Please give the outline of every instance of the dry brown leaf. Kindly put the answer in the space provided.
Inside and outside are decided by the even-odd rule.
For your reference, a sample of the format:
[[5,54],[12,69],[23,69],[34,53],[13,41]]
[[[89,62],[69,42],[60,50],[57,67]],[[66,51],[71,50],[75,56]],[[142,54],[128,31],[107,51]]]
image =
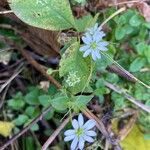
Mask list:
[[145,2],[139,2],[141,3],[137,3],[136,5],[138,9],[141,14],[145,19],[147,22],[150,22],[150,6]]
[[39,85],[40,89],[44,89],[42,90],[47,91],[49,87],[50,84],[49,81],[41,81],[40,83],[40,87]]

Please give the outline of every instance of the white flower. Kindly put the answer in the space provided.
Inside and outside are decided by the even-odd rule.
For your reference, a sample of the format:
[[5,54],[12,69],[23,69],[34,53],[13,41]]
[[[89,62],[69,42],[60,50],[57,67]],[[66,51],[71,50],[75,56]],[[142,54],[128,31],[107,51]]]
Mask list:
[[72,124],[72,125],[74,129],[72,129],[65,131],[64,135],[67,136],[64,139],[64,141],[70,141],[72,140],[71,146],[71,150],[75,150],[79,149],[82,150],[84,147],[85,141],[86,141],[90,143],[94,142],[93,136],[94,137],[96,136],[96,132],[91,130],[96,124],[95,120],[92,119],[88,120],[84,125],[84,120],[82,114],[79,114],[78,119],[79,120],[73,119]]
[[105,34],[102,30],[102,28],[99,28],[97,23],[96,25],[95,23],[95,26],[91,28],[87,29],[87,31],[82,38],[82,39],[84,43],[84,44],[80,49],[80,51],[84,52],[83,57],[86,57],[91,54],[92,57],[95,62],[96,60],[101,58],[100,50],[101,51],[106,51],[108,50],[106,46],[108,45],[108,42],[102,40],[104,39],[102,39],[105,35]]
[[77,71],[73,72],[72,70],[70,73],[69,71],[69,74],[66,80],[66,83],[69,84],[67,85],[71,87],[80,82],[80,77],[77,76]]

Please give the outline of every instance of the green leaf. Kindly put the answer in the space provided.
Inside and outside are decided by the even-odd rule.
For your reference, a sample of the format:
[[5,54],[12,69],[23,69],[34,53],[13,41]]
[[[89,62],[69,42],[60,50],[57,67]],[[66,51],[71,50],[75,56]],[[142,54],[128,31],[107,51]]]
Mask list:
[[39,101],[42,106],[47,107],[50,105],[51,100],[50,95],[42,95],[38,97]]
[[34,150],[35,148],[34,143],[35,145],[34,141],[35,142],[33,137],[31,136],[24,136],[26,137],[22,137],[24,144],[25,142],[24,146],[26,150]]
[[126,31],[124,27],[117,27],[115,31],[115,36],[116,40],[120,40],[124,38],[126,34]]
[[69,1],[67,0],[22,0],[9,0],[10,6],[16,16],[29,25],[41,28],[51,30],[61,30],[71,28],[75,26],[74,19],[70,6]]
[[132,72],[136,72],[140,70],[146,63],[146,59],[145,58],[137,57],[131,64],[129,70]]
[[53,85],[51,84],[48,89],[48,94],[53,95],[55,95],[57,92],[57,88]]
[[33,107],[35,106],[28,106],[25,111],[25,114],[32,118],[34,118],[38,116],[40,112],[40,109],[38,108]]
[[67,109],[68,105],[68,101],[69,101],[68,97],[64,96],[59,96],[61,97],[57,97],[53,99],[52,98],[51,104],[55,109],[59,111],[63,111]]
[[106,78],[107,81],[113,83],[117,83],[119,80],[118,76],[114,73],[107,73]]
[[143,55],[144,53],[145,50],[146,52],[148,48],[147,44],[144,43],[146,42],[140,42],[140,43],[136,45],[136,49],[139,55]]
[[96,96],[99,96],[110,93],[110,90],[109,89],[105,87],[101,87],[101,88],[96,89],[94,93]]
[[86,27],[86,26],[89,22],[90,21],[94,18],[90,15],[86,15],[86,16],[81,17],[83,18],[77,19],[76,18],[75,22],[79,32],[81,32],[85,31]]
[[54,116],[54,109],[52,108],[45,116],[44,114],[44,119],[49,120]]
[[137,13],[136,15],[132,16],[130,20],[129,21],[130,25],[134,27],[136,27],[140,25],[141,25],[141,24],[143,21],[141,17],[141,15],[140,17]]
[[[77,42],[75,42],[68,48],[62,56],[62,60],[61,58],[60,63],[59,73],[60,77],[64,76],[65,78],[65,85],[68,89],[70,91],[74,94],[75,94],[82,91],[86,86],[88,86],[89,77],[91,74],[91,72],[93,64],[92,65],[90,57],[84,58],[82,52],[79,51],[79,43]],[[75,73],[77,78],[79,78],[79,82],[73,85],[74,86],[69,86],[66,81],[68,77],[71,72]]]
[[150,46],[148,46],[146,50],[145,49],[144,54],[150,64]]
[[105,80],[102,78],[101,78],[97,80],[96,84],[96,88],[106,87],[105,86]]
[[29,117],[25,115],[20,115],[12,122],[14,122],[16,126],[20,126],[25,124],[29,119]]
[[123,96],[114,92],[113,91],[111,96],[115,106],[115,108],[114,106],[115,110],[121,109],[125,107],[126,105],[124,100],[125,100]]
[[124,27],[126,31],[126,35],[131,34],[134,30],[134,28],[133,27],[129,25],[125,25]]
[[35,88],[25,96],[25,100],[28,104],[32,105],[36,105],[39,104],[38,97],[40,93],[39,89],[37,88]]
[[[106,58],[102,56],[102,58],[97,60],[96,63],[96,70],[100,72],[105,72],[106,69],[108,65],[112,64],[112,62],[107,59]],[[109,48],[109,50],[114,50],[110,48]]]
[[146,22],[142,24],[147,28],[150,29],[150,22]]
[[73,109],[77,112],[80,110],[84,109],[88,103],[89,101],[90,103],[90,100],[94,97],[92,96],[87,96],[79,95],[81,96],[76,96],[73,103],[72,101],[71,104],[72,109]]
[[127,18],[123,15],[122,15],[116,20],[117,22],[117,24],[121,26],[127,23]]
[[38,131],[39,129],[39,125],[37,123],[33,125],[30,129],[33,131]]
[[25,103],[24,101],[20,99],[21,100],[17,99],[10,99],[12,100],[8,100],[8,106],[15,110],[19,110],[24,107]]
[[98,18],[99,14],[96,14],[94,18],[93,19],[92,15],[88,14],[88,15],[81,17],[83,18],[77,19],[75,21],[78,31],[79,32],[83,32],[88,28],[95,25],[96,22]]
[[150,107],[150,100],[148,100],[145,104]]
[[86,0],[74,0],[75,2],[79,3],[83,4],[82,5],[86,3]]

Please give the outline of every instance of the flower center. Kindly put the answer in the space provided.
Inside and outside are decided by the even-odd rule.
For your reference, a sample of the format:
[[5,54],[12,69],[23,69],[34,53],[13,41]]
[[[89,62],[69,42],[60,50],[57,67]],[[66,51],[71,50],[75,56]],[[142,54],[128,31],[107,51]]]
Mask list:
[[97,47],[97,43],[96,42],[92,42],[91,44],[91,48],[94,49],[98,48]]
[[76,131],[76,135],[79,137],[84,134],[84,130],[81,128],[80,128]]

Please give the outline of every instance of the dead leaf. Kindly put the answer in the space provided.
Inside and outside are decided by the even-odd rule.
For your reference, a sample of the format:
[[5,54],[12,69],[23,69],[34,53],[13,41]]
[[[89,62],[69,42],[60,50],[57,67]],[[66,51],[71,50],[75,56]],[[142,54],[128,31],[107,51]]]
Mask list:
[[50,85],[49,81],[41,81],[40,83],[40,87],[39,85],[40,89],[44,89],[42,90],[47,91]]
[[9,136],[10,135],[12,130],[14,126],[14,124],[10,122],[2,121],[0,121],[0,134],[5,137]]
[[6,65],[8,64],[11,58],[12,52],[13,51],[0,51],[0,62],[1,62]]
[[123,150],[146,150],[150,149],[150,140],[145,140],[144,138],[144,134],[142,133],[137,125],[135,125],[132,130],[126,138],[121,142],[121,147],[122,145]]
[[147,22],[150,22],[150,6],[145,2],[138,2],[140,3],[136,3],[136,5],[138,9],[141,14],[145,19]]

